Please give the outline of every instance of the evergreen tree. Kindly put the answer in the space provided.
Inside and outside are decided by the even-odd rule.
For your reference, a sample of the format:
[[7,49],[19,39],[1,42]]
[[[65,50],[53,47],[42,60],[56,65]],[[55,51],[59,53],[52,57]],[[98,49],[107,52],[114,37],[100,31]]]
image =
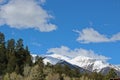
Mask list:
[[17,64],[19,67],[19,73],[22,74],[24,69],[24,67],[27,63],[27,65],[32,65],[32,62],[30,53],[28,49],[28,48],[27,46],[24,50],[23,40],[21,39],[19,39],[16,44],[16,54],[15,52],[16,56],[17,60],[16,59]]
[[7,66],[7,72],[10,73],[14,71],[15,71],[16,65],[16,58],[15,54],[11,54],[13,53],[9,54]]
[[12,53],[14,53],[15,45],[15,40],[13,39],[11,39],[7,41],[7,50]]
[[24,65],[27,65],[25,64],[32,66],[32,58],[30,54],[30,52],[28,48],[28,46],[26,46],[24,56],[25,60],[24,58]]
[[0,47],[5,47],[5,38],[4,34],[0,32]]
[[27,65],[31,65],[32,67],[32,61],[30,53],[27,46],[24,48],[23,41],[22,39],[17,40],[17,44],[14,39],[11,39],[6,42],[5,43],[5,38],[4,34],[0,32],[0,75],[2,75],[8,72],[8,73],[12,73],[14,71],[18,74],[22,74],[24,69],[24,67],[27,63]]
[[7,62],[6,53],[5,42],[5,38],[4,34],[0,32],[0,75],[6,72],[5,71],[5,70],[7,66]]
[[7,60],[8,60],[7,67],[7,72],[11,73],[12,72],[15,70],[16,62],[15,49],[15,40],[13,39],[11,39],[7,41],[7,46],[6,50],[7,48],[6,52]]
[[24,45],[23,44],[23,39],[20,38],[17,42],[16,45],[16,50],[18,50],[23,49]]

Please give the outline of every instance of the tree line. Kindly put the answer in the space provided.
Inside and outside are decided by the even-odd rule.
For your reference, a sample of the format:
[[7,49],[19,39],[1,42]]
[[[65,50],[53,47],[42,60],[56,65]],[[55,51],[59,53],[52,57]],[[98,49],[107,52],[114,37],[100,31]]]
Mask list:
[[37,56],[35,62],[32,61],[32,56],[29,54],[31,54],[28,48],[28,46],[24,46],[23,41],[23,39],[18,39],[16,42],[15,39],[12,39],[5,41],[5,36],[4,34],[0,32],[0,76],[2,79],[3,80],[109,80],[110,78],[114,78],[118,77],[114,70],[115,69],[111,69],[108,73],[109,74],[104,75],[100,73],[95,72],[87,73],[82,73],[76,68],[73,69],[66,65],[61,65],[59,64],[53,65],[49,63],[48,63],[45,65],[43,61],[44,58]]

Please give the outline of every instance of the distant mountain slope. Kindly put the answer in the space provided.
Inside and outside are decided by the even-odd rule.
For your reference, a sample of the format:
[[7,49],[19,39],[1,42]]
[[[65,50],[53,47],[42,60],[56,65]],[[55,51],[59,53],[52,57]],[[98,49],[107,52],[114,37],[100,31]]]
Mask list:
[[80,69],[78,70],[82,73],[90,73],[92,72],[81,67],[74,65],[71,64],[63,60],[61,60],[56,63],[59,64],[63,66],[67,65],[68,66],[72,69]]
[[119,76],[120,74],[120,67],[118,66],[113,65],[101,60],[94,59],[89,57],[81,56],[79,56],[72,58],[69,57],[64,55],[63,57],[63,55],[55,54],[48,54],[50,55],[46,55],[42,56],[45,57],[44,62],[46,65],[47,63],[48,62],[54,65],[59,63],[60,64],[65,65],[65,64],[71,67],[71,68],[75,68],[76,67],[80,68],[80,70],[84,72],[84,71],[91,72],[102,72],[100,73],[105,74],[112,68],[114,68]]

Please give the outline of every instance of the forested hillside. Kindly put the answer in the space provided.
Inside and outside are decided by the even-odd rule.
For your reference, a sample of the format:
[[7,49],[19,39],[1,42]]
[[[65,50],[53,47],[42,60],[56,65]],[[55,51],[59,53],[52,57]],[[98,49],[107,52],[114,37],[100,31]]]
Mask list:
[[116,78],[118,77],[114,70],[115,69],[111,69],[107,75],[103,75],[99,73],[94,72],[88,73],[86,72],[82,73],[78,70],[80,69],[74,68],[75,69],[68,67],[70,66],[65,65],[61,65],[59,64],[53,65],[49,63],[46,64],[46,66],[43,62],[43,60],[44,58],[38,56],[34,59],[36,59],[34,63],[32,61],[32,56],[29,54],[31,54],[28,48],[28,46],[25,46],[22,39],[18,39],[16,42],[15,39],[11,39],[6,41],[5,39],[5,35],[4,34],[0,32],[0,78],[3,80],[109,80],[111,78]]

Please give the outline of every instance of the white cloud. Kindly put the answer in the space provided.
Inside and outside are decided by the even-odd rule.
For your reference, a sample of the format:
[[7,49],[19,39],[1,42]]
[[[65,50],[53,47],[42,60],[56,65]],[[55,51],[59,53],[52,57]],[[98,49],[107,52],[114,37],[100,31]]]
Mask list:
[[78,42],[83,43],[95,43],[106,42],[110,42],[119,41],[120,39],[120,33],[115,34],[111,37],[110,38],[103,34],[101,34],[97,31],[92,28],[86,28],[81,31],[75,30],[73,31],[76,32],[80,35],[79,36],[77,39]]
[[120,40],[120,32],[116,34],[111,37],[111,41],[116,41]]
[[105,61],[109,59],[110,59],[110,58],[100,55],[96,54],[94,51],[90,50],[83,49],[81,48],[77,48],[73,50],[72,50],[69,48],[65,46],[61,46],[60,48],[52,48],[47,51],[47,53],[59,54],[60,55],[69,57],[73,59],[74,58],[80,56],[87,57],[99,60]]
[[[38,30],[42,32],[47,32],[51,31],[56,30],[57,27],[55,27],[57,26],[49,22],[49,18],[50,19],[53,17],[37,3],[39,2],[35,0],[10,0],[8,3],[0,7],[0,25],[2,25],[6,24],[13,28],[22,29],[33,28]],[[38,0],[42,3],[43,3],[46,1],[44,0]]]

